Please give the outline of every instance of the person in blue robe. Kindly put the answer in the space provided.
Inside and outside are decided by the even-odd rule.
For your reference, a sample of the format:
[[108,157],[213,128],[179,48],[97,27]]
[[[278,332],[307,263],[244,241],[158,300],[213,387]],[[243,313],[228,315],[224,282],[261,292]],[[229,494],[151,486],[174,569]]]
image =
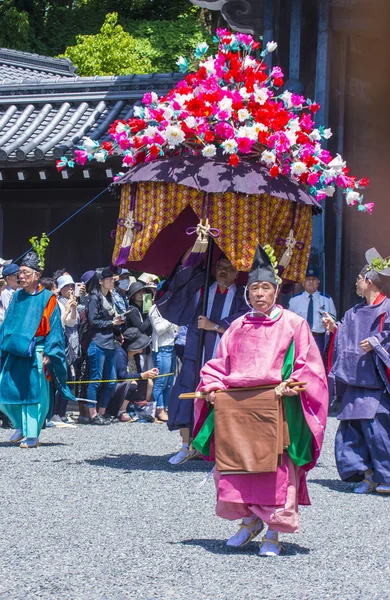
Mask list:
[[20,442],[20,448],[36,448],[39,444],[39,435],[49,411],[52,395],[52,383],[60,394],[70,400],[75,400],[66,384],[67,376],[64,337],[60,311],[54,294],[39,284],[41,269],[37,254],[31,251],[22,261],[19,272],[20,288],[14,295],[0,331],[0,351],[1,355],[0,374],[0,410],[8,416],[15,430],[10,442],[16,444]]
[[390,493],[390,313],[390,300],[385,295],[390,269],[374,248],[366,252],[367,265],[361,271],[356,282],[357,293],[365,299],[345,313],[341,323],[336,324],[328,314],[325,318],[324,323],[331,336],[328,364],[330,368],[329,379],[334,392],[343,396],[339,416],[340,424],[336,435],[335,450],[337,467],[342,480],[360,482],[354,491],[359,494],[371,492]]
[[179,400],[180,394],[194,391],[197,383],[196,362],[200,330],[205,329],[204,347],[201,367],[214,356],[221,336],[233,321],[249,310],[244,299],[244,287],[236,285],[237,271],[225,256],[221,255],[216,265],[216,279],[210,287],[206,315],[201,315],[204,278],[204,268],[184,266],[188,255],[186,252],[179,267],[170,282],[167,290],[156,302],[161,315],[170,322],[179,326],[188,325],[187,334],[181,369],[170,395],[168,406],[168,429],[173,430],[180,430],[183,444],[178,453],[169,459],[171,464],[182,464],[196,453],[190,449],[190,440],[193,417],[193,400]]

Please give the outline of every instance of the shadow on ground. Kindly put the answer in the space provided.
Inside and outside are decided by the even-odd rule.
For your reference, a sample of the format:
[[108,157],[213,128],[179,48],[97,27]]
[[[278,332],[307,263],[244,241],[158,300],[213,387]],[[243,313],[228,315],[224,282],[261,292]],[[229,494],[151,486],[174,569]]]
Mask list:
[[339,480],[333,479],[310,479],[309,481],[311,485],[312,483],[320,485],[334,491],[336,491],[348,494],[353,493],[354,486],[358,485],[357,484],[350,483]]
[[120,455],[109,455],[96,459],[90,459],[80,462],[85,462],[93,466],[102,467],[106,467],[128,471],[140,470],[143,471],[194,472],[209,472],[213,465],[203,460],[191,460],[181,465],[174,466],[169,464],[168,460],[172,454],[161,456],[146,455],[138,454],[122,454]]
[[[259,549],[259,543],[253,542],[242,548],[231,548],[226,545],[226,540],[206,539],[189,539],[187,540],[183,540],[179,542],[174,542],[171,544],[181,544],[187,546],[199,546],[205,549],[205,550],[214,554],[233,555],[241,554],[242,555],[258,555]],[[283,540],[282,544],[283,548],[283,556],[306,555],[310,553],[310,549],[293,543],[285,543]]]

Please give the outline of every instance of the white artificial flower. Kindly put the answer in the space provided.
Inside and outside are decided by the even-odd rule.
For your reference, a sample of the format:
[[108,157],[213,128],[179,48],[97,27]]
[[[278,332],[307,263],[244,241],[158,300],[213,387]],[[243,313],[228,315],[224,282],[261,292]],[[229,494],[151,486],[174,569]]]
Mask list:
[[261,159],[268,167],[272,167],[275,163],[276,161],[276,157],[274,153],[268,150],[265,150],[261,155]]
[[119,122],[116,126],[115,131],[117,132],[115,133],[120,133],[124,132],[126,128],[124,123]]
[[174,98],[174,101],[178,103],[181,107],[183,107],[185,103],[193,98],[192,94],[176,94]]
[[191,116],[188,117],[184,120],[186,121],[184,121],[188,128],[189,127],[191,129],[196,127],[197,126],[197,122],[195,117]]
[[251,67],[255,67],[256,65],[256,60],[249,56],[246,56],[243,62],[244,68]]
[[157,133],[158,129],[156,126],[149,126],[144,130],[143,135],[144,135],[148,137],[155,137],[153,136]]
[[294,118],[290,120],[287,126],[289,129],[291,131],[295,133],[296,133],[301,130],[300,124],[298,118]]
[[247,137],[252,140],[257,141],[258,137],[258,133],[256,131],[255,127],[247,126],[242,126],[238,128],[237,135],[238,138]]
[[240,94],[243,99],[247,99],[250,98],[251,94],[247,92],[247,91],[246,87],[241,87],[239,91]]
[[248,110],[246,109],[242,109],[238,110],[238,118],[240,122],[242,122],[246,121],[249,117],[250,116]]
[[282,93],[280,97],[280,98],[284,103],[286,108],[290,109],[292,107],[291,96],[292,98],[292,93],[287,90]]
[[316,128],[317,129],[313,129],[313,130],[309,135],[310,140],[313,141],[318,141],[322,138],[321,137],[319,130]]
[[172,108],[170,107],[166,107],[164,110],[163,114],[165,119],[167,120],[171,120],[174,115],[174,112]]
[[289,129],[285,129],[285,134],[289,141],[291,146],[295,145],[297,140],[297,137],[295,132]]
[[332,197],[334,195],[335,191],[335,187],[332,185],[328,185],[324,190],[324,191],[328,197]]
[[133,113],[134,111],[134,117],[142,117],[144,109],[142,106],[134,106]]
[[218,105],[220,110],[223,111],[231,112],[232,108],[232,99],[228,97],[224,97],[223,99],[219,101]]
[[207,52],[207,51],[209,47],[207,43],[205,42],[201,42],[197,44],[197,48],[195,49],[199,50],[199,52],[203,53]]
[[323,173],[326,179],[334,180],[337,175],[337,171],[333,168],[329,168],[331,169],[324,169]]
[[266,44],[266,48],[268,52],[272,52],[275,51],[278,46],[278,45],[275,41],[271,41]]
[[84,137],[83,140],[83,145],[84,149],[88,152],[90,152],[95,149],[99,144],[95,141],[88,137]]
[[291,166],[291,175],[295,176],[299,176],[307,171],[307,167],[306,164],[300,161],[296,161],[298,162],[293,162]]
[[352,205],[357,204],[355,203],[359,202],[360,198],[361,197],[359,193],[354,191],[349,191],[346,195],[346,200],[347,204]]
[[255,85],[254,88],[254,98],[257,103],[261,105],[265,104],[265,103],[268,99],[268,91],[266,88]]
[[180,56],[176,63],[179,67],[185,67],[189,64],[188,63],[187,59],[182,56]]
[[209,57],[208,59],[200,63],[200,67],[205,67],[208,73],[210,74],[214,74],[216,73],[214,64],[214,60],[216,60],[212,57]]
[[225,140],[221,145],[224,154],[234,154],[237,150],[237,143],[235,139],[231,138],[232,139]]
[[156,103],[158,100],[158,96],[155,92],[151,92],[151,95],[152,103]]
[[217,151],[216,146],[212,144],[209,144],[202,149],[202,155],[207,158],[210,158],[215,156]]
[[256,122],[255,124],[254,122],[253,128],[256,132],[257,134],[261,131],[267,131],[268,129],[269,128],[262,123]]
[[329,167],[333,169],[337,172],[341,172],[344,167],[346,166],[346,162],[341,159],[343,158],[339,155],[341,154],[336,154],[336,156],[329,164],[328,162],[328,167]]
[[99,151],[94,154],[94,157],[97,162],[105,162],[106,158],[106,154],[104,152],[100,151]]
[[324,130],[322,135],[323,135],[324,140],[325,139],[329,139],[333,135],[331,130],[332,129],[328,128]]
[[185,135],[181,128],[177,126],[173,125],[168,125],[165,131],[165,138],[171,148],[175,147],[181,144],[185,139]]

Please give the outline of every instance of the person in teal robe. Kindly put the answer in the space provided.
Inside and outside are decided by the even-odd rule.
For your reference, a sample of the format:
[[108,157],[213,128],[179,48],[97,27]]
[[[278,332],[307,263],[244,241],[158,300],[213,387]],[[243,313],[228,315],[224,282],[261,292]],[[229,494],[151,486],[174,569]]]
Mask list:
[[10,440],[13,444],[20,443],[21,448],[33,448],[39,446],[39,436],[50,408],[53,386],[68,399],[75,400],[66,384],[67,374],[65,355],[64,337],[59,308],[55,296],[39,283],[41,272],[38,255],[31,251],[22,261],[19,273],[20,288],[14,295],[0,331],[0,409],[12,422],[15,432]]

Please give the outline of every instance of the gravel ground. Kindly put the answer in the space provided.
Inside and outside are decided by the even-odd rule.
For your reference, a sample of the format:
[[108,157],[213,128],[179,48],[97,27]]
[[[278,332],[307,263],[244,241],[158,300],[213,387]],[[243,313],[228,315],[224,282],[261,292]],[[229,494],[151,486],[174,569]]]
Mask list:
[[390,599],[389,498],[376,495],[360,497],[351,493],[353,486],[339,481],[334,463],[333,443],[337,422],[330,417],[325,446],[319,465],[311,472],[309,487],[313,506],[301,510],[302,525],[300,534],[293,536],[283,535],[284,555],[278,558],[259,558],[257,542],[238,550],[226,549],[224,542],[237,526],[214,516],[214,487],[211,481],[202,488],[197,487],[208,472],[208,465],[196,460],[175,469],[166,462],[179,440],[161,424],[117,424],[105,427],[80,426],[76,429],[45,430],[41,435],[42,446],[35,450],[22,450],[7,443],[9,430],[0,430],[0,456],[2,468],[0,474],[0,600],[34,600],[39,599],[72,600],[252,600],[324,600]]

